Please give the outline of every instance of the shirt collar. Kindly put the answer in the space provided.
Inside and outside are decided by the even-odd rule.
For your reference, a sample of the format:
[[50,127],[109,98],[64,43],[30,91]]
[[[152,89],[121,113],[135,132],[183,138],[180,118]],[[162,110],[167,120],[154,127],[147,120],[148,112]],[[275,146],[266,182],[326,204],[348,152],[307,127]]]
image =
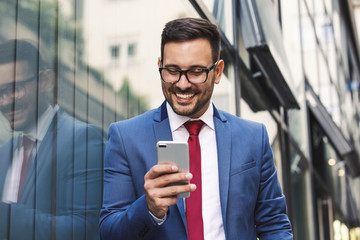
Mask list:
[[[168,102],[166,102],[166,104],[169,120],[171,131],[172,132],[176,131],[179,128],[186,122],[190,120],[189,117],[176,114]],[[214,111],[212,101],[204,114],[198,119],[191,119],[191,120],[201,120],[209,127],[214,130],[215,130],[213,117]]]

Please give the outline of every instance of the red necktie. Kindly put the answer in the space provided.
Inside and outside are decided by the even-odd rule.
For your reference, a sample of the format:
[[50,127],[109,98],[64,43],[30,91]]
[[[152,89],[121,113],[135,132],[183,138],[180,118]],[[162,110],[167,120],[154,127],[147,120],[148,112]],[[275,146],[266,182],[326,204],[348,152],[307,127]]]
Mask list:
[[201,150],[198,136],[201,129],[205,122],[200,121],[189,121],[184,124],[190,135],[188,141],[189,147],[190,167],[190,171],[194,178],[190,181],[197,186],[197,189],[189,195],[191,196],[186,199],[186,213],[188,236],[188,240],[203,240],[204,238],[203,228],[202,209],[202,198],[201,175]]
[[21,170],[20,180],[18,194],[18,202],[20,198],[23,190],[31,163],[31,154],[34,143],[34,141],[24,136],[22,141],[23,151],[23,162]]

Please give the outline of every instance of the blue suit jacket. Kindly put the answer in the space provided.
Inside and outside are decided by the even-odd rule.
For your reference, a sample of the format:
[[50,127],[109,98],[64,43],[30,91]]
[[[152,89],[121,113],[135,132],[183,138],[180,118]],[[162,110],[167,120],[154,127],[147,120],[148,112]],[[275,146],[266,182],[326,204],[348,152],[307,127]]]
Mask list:
[[79,121],[59,110],[51,124],[32,161],[27,180],[20,201],[14,205],[1,202],[7,172],[12,160],[13,152],[16,147],[16,138],[9,141],[0,147],[0,239],[50,239],[54,237],[58,239],[99,239],[97,228],[99,212],[101,205],[102,177],[102,160],[104,144],[103,131],[97,127]]
[[[292,239],[292,232],[290,223],[286,214],[286,204],[280,188],[269,142],[265,127],[261,124],[247,121],[218,110],[214,106],[214,121],[216,133],[218,157],[220,197],[222,216],[226,239],[234,239],[255,240],[257,236],[261,239]],[[149,214],[144,194],[144,176],[150,168],[157,163],[156,142],[162,140],[173,140],[169,124],[165,102],[161,107],[129,120],[112,124],[109,129],[109,137],[105,153],[105,164],[103,206],[100,217],[100,234],[103,239],[187,239],[186,222],[183,201],[178,201],[177,205],[170,206],[167,219],[162,225],[158,226]]]

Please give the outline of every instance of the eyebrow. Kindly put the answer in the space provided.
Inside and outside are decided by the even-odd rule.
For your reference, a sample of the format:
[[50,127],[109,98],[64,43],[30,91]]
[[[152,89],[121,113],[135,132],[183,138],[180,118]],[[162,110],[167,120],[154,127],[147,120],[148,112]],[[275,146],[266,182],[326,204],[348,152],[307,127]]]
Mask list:
[[7,83],[0,86],[0,91],[6,90],[10,88],[14,88],[16,86],[14,82],[9,82],[11,83]]
[[18,81],[14,80],[8,83],[6,83],[2,85],[0,85],[0,90],[3,90],[8,88],[15,87],[18,85],[24,84],[31,81],[32,80],[37,76],[34,76],[32,77],[21,80]]
[[[172,68],[181,69],[178,65],[172,64],[168,64],[170,65],[164,65],[164,67],[168,68]],[[207,68],[206,66],[198,65],[193,65],[188,68],[186,69],[201,68]]]

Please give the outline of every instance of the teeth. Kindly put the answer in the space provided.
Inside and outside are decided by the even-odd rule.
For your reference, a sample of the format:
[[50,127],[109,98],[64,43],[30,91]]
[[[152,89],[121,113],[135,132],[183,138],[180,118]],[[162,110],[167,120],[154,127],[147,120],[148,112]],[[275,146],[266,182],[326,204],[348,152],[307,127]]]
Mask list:
[[186,99],[190,98],[194,96],[194,94],[184,94],[176,93],[176,96],[180,98]]

